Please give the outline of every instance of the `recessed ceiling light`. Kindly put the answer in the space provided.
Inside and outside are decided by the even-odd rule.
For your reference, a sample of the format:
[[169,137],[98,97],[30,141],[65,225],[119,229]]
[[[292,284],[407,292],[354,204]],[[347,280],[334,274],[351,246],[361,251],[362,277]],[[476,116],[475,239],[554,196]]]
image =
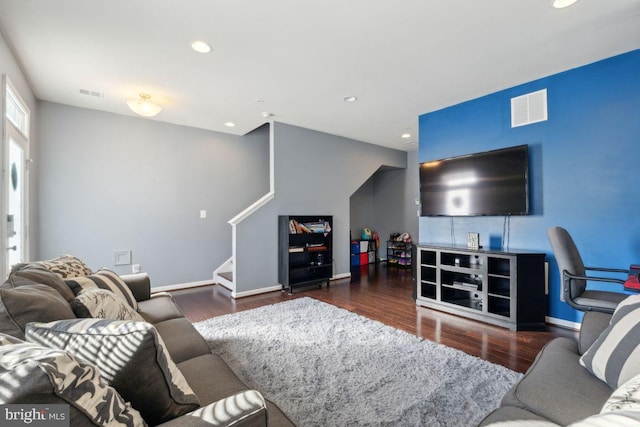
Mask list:
[[234,127],[237,125],[233,122],[227,122],[223,124],[227,127]]
[[355,96],[345,96],[344,98],[343,96],[343,101],[346,102],[353,102],[357,101],[358,98]]
[[554,8],[559,9],[568,7],[576,3],[579,0],[554,0],[553,5]]
[[407,139],[411,138],[411,134],[407,132],[406,132],[401,135],[401,136],[403,139]]
[[199,53],[208,53],[212,50],[210,46],[206,42],[198,40],[191,42],[191,46],[193,50]]
[[265,118],[269,118],[273,116],[273,114],[269,112],[262,112],[262,117]]

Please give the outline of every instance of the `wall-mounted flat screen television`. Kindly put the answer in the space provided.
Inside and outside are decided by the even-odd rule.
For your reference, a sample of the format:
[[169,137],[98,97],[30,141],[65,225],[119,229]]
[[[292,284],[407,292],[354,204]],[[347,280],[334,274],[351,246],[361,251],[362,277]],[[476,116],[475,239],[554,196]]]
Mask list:
[[420,164],[420,182],[421,216],[440,216],[525,215],[529,213],[528,180],[528,145],[518,146],[426,162]]

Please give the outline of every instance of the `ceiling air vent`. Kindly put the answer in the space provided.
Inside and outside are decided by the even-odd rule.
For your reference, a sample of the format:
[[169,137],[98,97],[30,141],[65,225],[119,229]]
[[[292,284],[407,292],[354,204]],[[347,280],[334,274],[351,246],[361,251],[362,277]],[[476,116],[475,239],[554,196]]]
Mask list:
[[104,93],[96,91],[92,91],[85,89],[79,89],[79,92],[84,95],[91,96],[99,98],[104,98]]
[[513,128],[539,122],[546,121],[548,118],[547,103],[547,90],[543,89],[535,92],[512,98],[511,99],[511,127]]

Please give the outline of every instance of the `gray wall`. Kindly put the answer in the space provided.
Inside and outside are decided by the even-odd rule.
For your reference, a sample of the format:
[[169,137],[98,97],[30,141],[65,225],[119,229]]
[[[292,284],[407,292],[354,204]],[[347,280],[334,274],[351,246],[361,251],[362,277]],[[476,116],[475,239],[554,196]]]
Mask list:
[[333,215],[334,275],[347,274],[350,270],[349,218],[350,196],[379,168],[384,165],[392,167],[405,168],[407,164],[407,152],[382,147],[340,137],[280,123],[274,123],[275,197],[262,208],[237,226],[237,256],[236,260],[237,278],[237,292],[241,293],[277,285],[277,215]]
[[357,240],[361,238],[362,229],[366,227],[378,232],[377,225],[374,224],[374,207],[375,193],[374,180],[379,172],[376,172],[357,190],[350,196],[350,224],[351,236],[353,240]]
[[418,225],[419,221],[415,199],[419,194],[418,153],[415,149],[407,153],[407,165],[406,169],[383,168],[378,171],[357,190],[351,197],[350,202],[352,235],[354,239],[359,239],[362,228],[366,226],[377,232],[380,238],[381,247],[377,256],[385,260],[386,256],[385,243],[391,233],[396,232],[408,232],[416,243],[418,239]]
[[[30,110],[31,117],[30,128],[30,157],[37,161],[38,157],[38,130],[35,124],[38,117],[37,101],[28,81],[28,77],[22,70],[11,49],[2,35],[0,33],[0,76],[6,75],[11,81]],[[30,198],[29,202],[30,214],[30,252],[35,255],[38,250],[38,176],[36,168],[32,168],[30,172]],[[0,121],[0,131],[2,136],[0,140],[4,140],[4,117]],[[4,96],[0,96],[0,111],[5,111],[4,106],[5,101]],[[0,164],[4,164],[4,150],[0,150]],[[28,257],[33,259],[33,255]]]
[[[231,255],[231,229],[227,221],[267,191],[269,182],[268,125],[242,137],[41,101],[38,124],[41,137],[41,159],[38,163],[41,184],[40,201],[40,248],[37,258],[46,259],[65,253],[76,254],[93,268],[108,267],[122,274],[130,272],[132,267],[114,267],[114,251],[132,249],[134,263],[141,264],[142,270],[149,273],[155,286],[211,280],[213,270]],[[207,210],[207,219],[199,219],[200,210]]]

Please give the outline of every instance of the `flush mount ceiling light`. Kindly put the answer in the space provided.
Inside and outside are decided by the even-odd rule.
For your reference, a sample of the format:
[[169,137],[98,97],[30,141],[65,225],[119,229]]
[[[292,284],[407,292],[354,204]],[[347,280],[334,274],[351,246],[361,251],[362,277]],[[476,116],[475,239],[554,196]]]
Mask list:
[[236,126],[236,124],[234,122],[230,122],[230,121],[223,124],[227,127],[231,127],[231,128]]
[[344,102],[349,102],[349,103],[357,101],[358,98],[355,96],[347,96],[343,97],[343,99]]
[[211,52],[212,49],[211,49],[210,45],[203,41],[199,40],[194,40],[191,44],[192,49],[197,52],[200,53],[207,53]]
[[401,138],[406,139],[407,139],[411,138],[411,134],[407,132],[406,132],[401,135]]
[[559,9],[568,7],[576,3],[579,0],[554,0],[553,5],[554,8]]
[[132,111],[139,115],[146,117],[152,117],[156,115],[162,111],[162,108],[158,105],[150,101],[151,95],[144,93],[139,93],[139,99],[131,99],[127,101],[127,104]]

